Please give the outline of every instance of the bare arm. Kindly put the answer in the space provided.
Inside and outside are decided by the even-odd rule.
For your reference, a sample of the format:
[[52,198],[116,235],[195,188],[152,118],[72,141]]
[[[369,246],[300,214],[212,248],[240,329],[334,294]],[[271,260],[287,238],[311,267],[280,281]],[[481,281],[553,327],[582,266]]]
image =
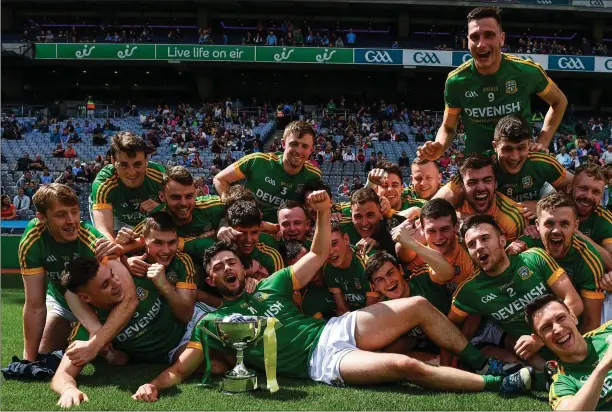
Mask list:
[[228,166],[223,170],[216,175],[213,179],[213,183],[219,195],[222,196],[230,188],[231,184],[246,177],[240,172],[236,168],[233,164]]
[[338,291],[340,292],[333,292],[332,295],[336,308],[336,316],[340,316],[348,312],[349,312],[348,304],[347,304],[346,300],[342,291]]
[[556,189],[554,190],[565,192],[567,188],[571,183],[573,180],[574,176],[571,172],[567,171],[566,172],[565,177],[563,180],[551,185]]
[[583,334],[591,331],[596,329],[600,326],[601,322],[601,314],[603,306],[603,299],[591,299],[583,297],[582,300],[584,308],[581,319],[580,332]]
[[447,109],[444,113],[442,124],[438,130],[436,137],[435,142],[442,144],[443,148],[442,153],[448,149],[451,145],[453,141],[455,134],[458,122],[460,111],[456,113],[452,113]]
[[78,406],[82,402],[88,402],[89,400],[86,394],[77,389],[76,378],[82,370],[83,368],[72,364],[68,358],[64,357],[51,383],[51,388],[61,396],[57,404],[57,405],[63,408],[69,408],[72,406]]
[[38,351],[43,333],[46,319],[45,286],[45,272],[43,271],[37,274],[23,276],[25,292],[25,302],[23,310],[24,352],[23,356],[25,360],[36,361],[38,355]]
[[552,292],[558,297],[564,301],[568,308],[572,309],[574,313],[577,317],[581,315],[584,308],[583,303],[577,291],[576,291],[567,274],[564,272],[555,282],[550,285]]
[[554,82],[548,92],[544,95],[539,96],[550,105],[544,120],[543,126],[537,140],[545,148],[547,149],[563,117],[568,103],[567,98]]
[[316,191],[309,194],[308,201],[317,211],[317,216],[314,236],[310,251],[292,266],[294,279],[294,289],[296,290],[308,284],[319,270],[326,263],[331,247],[331,201],[326,191]]
[[196,289],[178,289],[168,283],[168,287],[162,290],[161,293],[169,304],[174,315],[179,321],[185,324],[189,323],[193,315],[196,295]]
[[92,213],[94,222],[94,225],[98,231],[108,239],[112,241],[116,240],[115,239],[114,234],[114,218],[112,209],[102,209],[98,210],[93,210]]
[[83,302],[73,293],[67,290],[64,296],[73,314],[85,329],[89,332],[90,336],[93,336],[100,328],[102,326],[96,314],[90,305]]

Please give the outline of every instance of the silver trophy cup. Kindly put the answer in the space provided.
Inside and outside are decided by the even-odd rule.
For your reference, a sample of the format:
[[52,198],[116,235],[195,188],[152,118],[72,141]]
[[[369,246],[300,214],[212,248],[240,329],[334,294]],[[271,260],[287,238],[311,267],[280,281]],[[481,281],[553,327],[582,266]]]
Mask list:
[[222,390],[228,392],[243,392],[253,390],[257,388],[257,374],[253,371],[246,368],[244,364],[244,356],[243,352],[249,344],[253,344],[261,338],[266,326],[267,318],[263,317],[256,317],[255,319],[246,321],[230,322],[224,322],[221,320],[215,320],[216,334],[225,346],[233,347],[237,352],[236,356],[237,360],[237,364],[232,370],[225,373],[221,386]]

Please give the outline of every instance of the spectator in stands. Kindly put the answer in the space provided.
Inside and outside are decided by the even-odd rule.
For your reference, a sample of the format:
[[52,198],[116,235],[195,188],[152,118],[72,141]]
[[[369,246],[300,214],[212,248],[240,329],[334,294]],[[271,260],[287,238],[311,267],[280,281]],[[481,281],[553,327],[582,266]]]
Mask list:
[[398,160],[398,165],[401,167],[406,167],[410,166],[410,161],[405,151],[403,151],[401,156]]
[[33,180],[32,174],[30,170],[26,170],[21,178],[17,181],[16,186],[18,188],[25,188],[27,184]]
[[76,176],[78,171],[79,171],[81,167],[81,163],[79,159],[75,159],[74,162],[74,166],[72,169],[72,174]]
[[77,156],[77,152],[76,151],[71,143],[68,143],[67,148],[64,152],[64,157],[67,158],[73,158]]
[[569,154],[567,154],[567,150],[565,146],[561,146],[559,154],[557,154],[556,159],[567,169],[569,169],[572,163],[572,160]]
[[76,183],[86,183],[90,182],[91,173],[86,164],[84,163],[80,165],[80,166],[74,174],[74,179]]
[[577,124],[575,126],[575,132],[578,138],[584,138],[587,134],[587,132],[583,124],[582,120],[579,120]]
[[351,193],[364,187],[363,183],[361,181],[359,176],[355,176],[353,179],[353,184],[351,188]]
[[348,197],[350,195],[351,189],[349,185],[348,177],[345,177],[343,181],[342,185],[339,186],[337,194]]
[[335,41],[335,47],[340,48],[344,47],[344,42],[342,38],[343,37],[338,36]]
[[166,163],[166,168],[168,168],[179,165],[178,164],[177,159],[177,155],[174,153],[173,153]]
[[191,158],[189,166],[199,168],[203,166],[203,162],[200,156],[199,152],[195,152],[193,158]]
[[350,28],[349,31],[346,36],[347,38],[347,43],[349,46],[350,47],[354,46],[356,41],[356,36],[353,32],[352,28]]
[[61,143],[58,143],[56,148],[52,153],[53,157],[62,158],[64,157],[64,153],[65,151],[63,148]]
[[369,160],[366,163],[365,167],[365,171],[366,173],[375,168],[376,168],[377,159],[375,153],[371,152]]
[[612,165],[612,144],[607,146],[607,150],[601,155],[601,157],[600,161],[601,165],[606,167]]
[[227,150],[225,158],[222,165],[223,166],[222,169],[224,169],[231,164],[232,164],[236,161],[235,160],[232,156],[232,154],[229,150],[228,152]]
[[24,189],[26,196],[27,196],[31,198],[37,190],[38,188],[38,182],[33,179],[31,180],[25,184]]
[[26,152],[24,152],[23,157],[18,159],[15,170],[18,171],[26,171],[26,170],[30,169],[32,161],[29,157],[29,154]]
[[30,167],[31,169],[36,170],[43,170],[44,166],[45,168],[45,164],[44,162],[41,158],[41,155],[39,154],[38,153],[35,157],[34,161],[31,162]]
[[277,37],[275,36],[273,31],[270,31],[266,39],[266,45],[269,46],[276,46],[277,44]]
[[24,188],[19,188],[18,191],[18,195],[14,197],[13,201],[13,205],[15,205],[16,209],[18,212],[22,210],[28,210],[30,209],[31,201],[29,197],[25,195],[25,191]]
[[48,184],[52,183],[54,180],[53,176],[50,175],[49,170],[47,167],[45,167],[41,176],[40,177],[40,183],[45,185]]
[[55,183],[70,184],[74,183],[74,177],[72,173],[72,167],[68,166],[66,166],[65,172],[60,175],[56,180]]
[[348,148],[343,155],[343,160],[345,163],[348,162],[355,162],[355,156],[351,149],[349,148]]
[[356,157],[356,161],[359,163],[365,163],[366,159],[365,155],[364,150],[363,148],[359,148],[358,151],[358,153]]
[[337,148],[333,153],[331,162],[343,162],[343,154],[341,148]]
[[11,203],[10,197],[4,194],[1,199],[1,220],[15,220],[17,216],[17,210],[15,205]]
[[187,153],[183,153],[182,157],[178,159],[177,163],[178,163],[179,166],[188,167],[190,166],[191,162]]

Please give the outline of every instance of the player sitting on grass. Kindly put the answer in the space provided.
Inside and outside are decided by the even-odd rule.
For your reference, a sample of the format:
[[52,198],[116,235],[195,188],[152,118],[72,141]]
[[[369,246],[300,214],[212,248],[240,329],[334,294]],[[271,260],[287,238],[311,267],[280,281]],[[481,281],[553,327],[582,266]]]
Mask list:
[[[583,309],[582,301],[564,270],[542,249],[534,248],[515,256],[508,256],[504,249],[506,240],[494,219],[490,215],[473,215],[465,221],[461,229],[461,233],[471,257],[481,270],[460,285],[454,296],[449,318],[457,325],[461,325],[468,315],[488,316],[497,321],[506,333],[517,341],[514,350],[520,358],[529,358],[529,362],[540,370],[544,369],[544,360],[535,354],[540,348],[530,337],[530,330],[524,319],[524,307],[537,297],[551,292],[563,299],[576,314],[581,314]],[[527,356],[526,352],[531,352],[533,356]]]
[[[208,355],[204,353],[205,328],[212,331],[211,322],[230,314],[257,315],[275,314],[281,325],[276,331],[277,345],[277,373],[282,376],[304,378],[335,385],[366,385],[394,381],[407,381],[428,388],[441,390],[476,391],[489,390],[507,392],[523,391],[531,387],[531,372],[526,367],[507,377],[486,375],[482,376],[451,368],[429,366],[405,355],[376,352],[416,327],[420,327],[432,342],[459,355],[476,369],[503,374],[503,367],[494,367],[476,349],[472,347],[454,326],[424,298],[416,297],[383,302],[327,321],[305,317],[292,302],[293,291],[308,283],[327,260],[331,244],[330,210],[331,202],[325,191],[312,193],[307,201],[318,211],[315,234],[310,252],[292,266],[275,273],[258,283],[255,295],[244,293],[245,277],[244,267],[234,247],[220,241],[206,252],[204,263],[209,276],[207,282],[215,284],[224,296],[224,305],[212,316],[203,318],[198,324],[188,347],[175,364],[150,382],[141,386],[132,398],[152,403],[158,399],[160,391],[182,382],[196,371]],[[245,352],[245,361],[260,370],[264,369],[263,346],[261,342]],[[220,349],[220,345],[215,339],[207,339],[209,346]],[[253,299],[258,293],[266,298]]]
[[557,372],[552,378],[553,382],[550,387],[549,397],[551,407],[555,410],[582,411],[609,410],[612,405],[612,345],[612,322],[607,322],[597,329],[583,335],[577,329],[577,318],[574,312],[558,297],[551,295],[544,295],[536,299],[526,307],[526,319],[533,331],[532,337],[553,352],[558,359]]
[[[125,364],[128,356],[144,361],[162,363],[175,361],[185,348],[193,329],[205,310],[196,305],[191,319],[188,325],[178,320],[182,317],[182,313],[177,312],[178,306],[174,306],[167,301],[167,288],[172,286],[161,280],[166,277],[162,266],[158,264],[155,270],[150,270],[146,278],[134,278],[139,303],[126,326],[112,341],[112,348],[102,354],[112,364]],[[69,264],[62,277],[62,285],[78,296],[80,300],[94,307],[101,322],[104,322],[111,310],[121,304],[125,297],[125,285],[120,279],[130,272],[119,260],[104,260],[101,264],[94,258],[77,258]],[[87,395],[77,388],[76,378],[85,365],[75,365],[68,357],[64,357],[51,383],[51,388],[61,396],[57,405],[66,408],[88,400]],[[72,338],[77,341],[87,338],[88,332],[77,323]]]

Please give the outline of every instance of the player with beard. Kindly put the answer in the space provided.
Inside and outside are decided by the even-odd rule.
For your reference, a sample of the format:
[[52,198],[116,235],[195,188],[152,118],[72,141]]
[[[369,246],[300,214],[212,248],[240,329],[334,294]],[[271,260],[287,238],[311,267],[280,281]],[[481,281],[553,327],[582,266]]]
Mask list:
[[491,137],[498,120],[504,115],[516,113],[527,119],[531,119],[531,96],[537,95],[550,105],[538,141],[540,147],[548,148],[561,121],[567,105],[567,98],[538,64],[501,52],[505,42],[505,34],[502,29],[501,19],[498,8],[478,8],[471,10],[467,17],[468,24],[467,28],[468,44],[472,58],[449,73],[446,82],[444,95],[445,111],[442,126],[438,131],[435,141],[426,143],[417,149],[418,157],[437,160],[452,144],[460,115],[464,125],[466,137],[465,154],[482,153],[491,150]]
[[340,220],[342,232],[348,235],[349,239],[349,243],[356,246],[358,253],[363,254],[369,253],[372,249],[385,250],[392,254],[396,253],[395,243],[390,236],[390,228],[402,222],[396,222],[395,215],[388,216],[390,220],[383,219],[380,203],[380,198],[372,188],[362,188],[352,193],[350,198],[351,210],[351,218],[345,217]]
[[316,131],[306,121],[294,121],[285,128],[282,141],[284,153],[254,153],[246,156],[229,166],[214,177],[214,184],[217,191],[221,196],[227,191],[232,183],[246,179],[245,187],[253,192],[263,213],[263,219],[269,222],[276,223],[278,206],[285,200],[301,201],[303,197],[304,186],[312,181],[321,180],[321,172],[308,159],[314,149]]
[[575,235],[579,225],[575,203],[568,194],[561,192],[556,192],[545,197],[538,202],[536,224],[540,238],[534,239],[528,236],[523,236],[513,243],[512,247],[508,248],[508,254],[514,254],[532,247],[543,248],[563,268],[570,278],[576,290],[580,293],[584,308],[581,318],[580,330],[584,333],[600,327],[604,295],[601,283],[604,272],[604,263],[596,249],[586,242]]
[[[159,278],[152,277],[149,273],[147,278],[135,278],[138,305],[127,313],[130,317],[126,325],[112,341],[113,346],[106,352],[101,354],[110,362],[117,364],[125,364],[130,357],[149,363],[170,363],[177,359],[185,348],[194,327],[205,312],[197,306],[188,325],[176,320],[184,315],[167,300],[168,296],[162,289],[167,288],[158,282]],[[127,268],[117,260],[104,259],[100,262],[90,257],[80,257],[69,263],[62,277],[62,285],[77,295],[80,300],[96,309],[96,316],[103,322],[108,318],[109,312],[120,306],[126,297],[126,285],[120,279],[127,278],[131,279]],[[61,396],[57,405],[66,408],[88,401],[87,395],[78,389],[76,379],[86,364],[75,364],[66,355],[62,360],[51,382],[51,388]],[[71,339],[76,343],[88,337],[87,331],[77,322],[74,327]],[[123,356],[117,356],[119,350]]]
[[558,359],[557,365],[558,373],[553,376],[553,382],[550,387],[549,400],[553,410],[589,411],[596,410],[610,410],[612,399],[610,390],[612,378],[612,351],[610,343],[612,339],[612,322],[608,322],[597,329],[582,336],[576,327],[577,321],[576,315],[563,301],[552,295],[545,295],[538,298],[526,307],[526,319],[533,331],[533,337],[555,354]]
[[[162,178],[163,189],[159,194],[159,198],[163,203],[154,209],[151,214],[161,211],[167,211],[174,220],[179,238],[183,238],[194,237],[214,237],[225,211],[225,205],[218,196],[210,195],[197,197],[192,174],[183,166],[175,166],[168,169]],[[135,227],[134,232],[136,236],[140,234],[144,221]],[[121,230],[117,237],[121,236]]]
[[603,196],[605,185],[607,184],[609,177],[607,170],[603,167],[595,164],[587,164],[578,168],[575,172],[570,191],[572,197],[576,203],[578,214],[578,219],[580,222],[578,235],[590,239],[592,244],[599,252],[606,263],[606,267],[608,270],[612,269],[612,264],[609,258],[612,253],[612,213],[605,208],[601,206],[601,200]]
[[340,316],[347,312],[372,305],[379,301],[379,294],[372,287],[365,273],[367,257],[359,255],[350,244],[348,235],[343,232],[339,222],[332,220],[331,225],[332,240],[328,260],[322,269],[324,281],[332,294],[336,307],[336,315]]
[[449,317],[455,324],[461,325],[468,315],[488,316],[498,322],[509,337],[517,341],[513,349],[519,357],[528,349],[533,355],[528,360],[539,370],[544,369],[544,360],[536,354],[538,348],[533,347],[537,345],[530,336],[531,332],[524,318],[524,307],[538,296],[553,293],[563,299],[578,316],[582,313],[583,307],[582,302],[565,271],[542,249],[534,248],[515,256],[508,256],[504,249],[506,240],[495,220],[489,215],[478,214],[467,219],[461,227],[461,233],[471,257],[481,270],[459,286],[454,296]]
[[119,248],[88,223],[80,221],[79,199],[70,187],[55,182],[40,187],[33,197],[33,202],[37,210],[36,217],[29,222],[19,243],[18,256],[25,289],[25,303],[23,309],[24,350],[23,359],[36,362],[39,353],[48,353],[65,348],[70,329],[70,323],[79,320],[92,332],[92,337],[88,342],[75,346],[65,354],[76,363],[85,363],[94,358],[103,347],[107,345],[128,320],[137,302],[135,289],[130,276],[121,277],[121,281],[125,282],[126,299],[109,316],[107,323],[101,327],[93,312],[87,310],[72,293],[68,292],[61,284],[61,275],[67,264],[77,257],[95,257],[99,259],[120,253]]
[[[527,223],[515,201],[496,191],[497,186],[492,158],[480,155],[472,155],[465,158],[459,168],[465,199],[460,204],[455,204],[458,214],[462,219],[480,213],[493,217],[500,227],[505,238],[510,242],[515,240],[522,235]],[[440,192],[435,198],[442,197]],[[453,203],[452,195],[448,200]]]
[[[442,347],[457,353],[477,369],[503,374],[503,365],[487,361],[472,347],[452,324],[425,299],[416,297],[381,303],[326,321],[307,317],[299,312],[292,301],[293,292],[310,281],[327,260],[331,244],[330,212],[331,201],[325,192],[313,192],[307,201],[318,211],[315,233],[311,250],[295,264],[276,273],[260,282],[254,295],[244,293],[245,270],[233,246],[220,241],[207,251],[204,261],[209,276],[207,281],[222,291],[225,301],[215,314],[202,319],[197,326],[187,349],[175,364],[150,382],[139,387],[133,399],[149,402],[156,402],[160,391],[182,382],[195,372],[208,356],[206,347],[225,350],[215,339],[207,339],[204,328],[212,331],[211,322],[233,313],[277,317],[281,327],[276,329],[277,355],[277,373],[281,376],[310,379],[319,382],[338,385],[366,385],[395,381],[408,381],[427,388],[443,390],[474,391],[489,390],[507,392],[523,391],[529,389],[531,381],[530,371],[525,368],[507,377],[480,376],[452,368],[431,367],[404,355],[376,352],[416,327],[421,327],[430,340]],[[263,342],[245,349],[245,361],[259,370],[265,370]]]
[[[495,128],[493,147],[496,153],[495,174],[497,185],[497,190],[517,202],[524,215],[531,219],[535,214],[536,205],[548,183],[558,191],[565,191],[573,177],[554,157],[538,152],[530,152],[531,133],[529,123],[519,115],[508,115],[500,119]],[[455,178],[448,186],[460,200],[462,196],[462,187],[459,179]],[[443,190],[449,190],[446,186]]]
[[431,200],[441,187],[442,177],[437,162],[416,157],[411,164],[411,183],[408,188],[404,189],[402,196],[405,198]]
[[[336,306],[332,294],[324,282],[322,270],[319,270],[308,284],[298,290],[294,291],[293,299],[300,312],[309,317],[320,319],[329,319],[336,315]],[[307,254],[309,250],[301,242],[289,240],[281,244],[280,252],[287,266],[294,265],[300,259]]]
[[91,217],[95,227],[108,239],[114,240],[114,218],[127,225],[134,226],[144,219],[149,212],[159,205],[158,195],[162,189],[162,176],[165,171],[164,167],[148,160],[146,154],[147,146],[142,138],[130,132],[119,132],[112,137],[110,152],[111,151],[112,164],[101,169],[92,185],[92,192],[90,198],[90,207]]

